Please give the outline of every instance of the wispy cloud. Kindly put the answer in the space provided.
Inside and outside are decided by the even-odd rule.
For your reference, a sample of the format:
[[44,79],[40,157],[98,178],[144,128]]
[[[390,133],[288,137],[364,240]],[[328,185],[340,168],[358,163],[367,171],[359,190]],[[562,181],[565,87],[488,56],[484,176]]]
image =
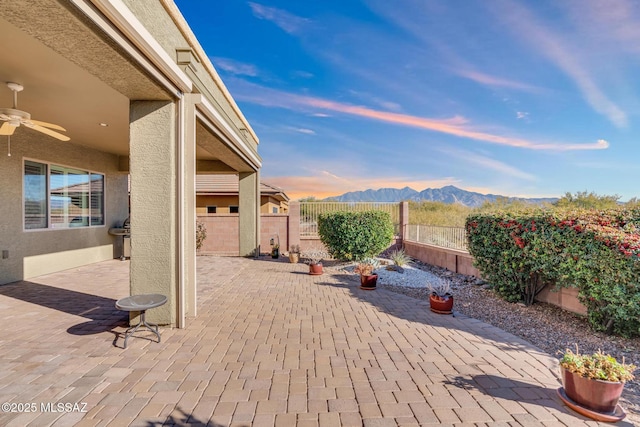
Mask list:
[[534,93],[540,93],[545,90],[536,86],[509,79],[498,77],[483,73],[467,68],[457,68],[452,70],[456,74],[462,77],[483,85],[502,88],[513,89]]
[[363,101],[377,105],[387,110],[398,112],[402,110],[401,105],[395,102],[386,100],[379,97],[375,95],[368,93],[354,90],[350,90],[349,93],[360,99],[364,100]]
[[516,118],[519,120],[525,120],[528,118],[529,114],[528,112],[517,111],[516,114]]
[[447,119],[435,119],[371,109],[366,107],[347,104],[321,98],[299,95],[275,90],[244,82],[245,90],[236,90],[235,95],[238,99],[266,106],[271,106],[297,110],[301,108],[310,108],[346,114],[398,125],[414,127],[473,140],[500,145],[533,150],[562,151],[589,150],[605,149],[609,147],[609,143],[601,139],[593,143],[583,143],[575,144],[555,142],[536,142],[521,138],[500,135],[479,131],[471,127],[465,118],[458,116]]
[[438,150],[452,157],[454,157],[456,162],[460,162],[476,166],[489,171],[496,172],[503,177],[515,178],[528,181],[537,181],[538,179],[535,175],[525,172],[511,165],[502,162],[493,158],[470,151],[448,147],[449,148],[442,148]]
[[228,58],[216,57],[211,58],[211,59],[216,68],[220,69],[235,75],[243,75],[247,76],[254,77],[258,75],[258,71],[256,66],[252,64],[248,64],[244,63]]
[[286,129],[287,129],[294,132],[310,135],[316,135],[316,133],[314,130],[306,128],[286,127]]
[[583,95],[585,99],[594,110],[605,116],[615,125],[619,127],[625,127],[628,123],[628,118],[626,113],[603,92],[590,72],[588,64],[582,62],[579,53],[581,46],[572,44],[556,33],[549,27],[542,24],[523,4],[507,0],[500,2],[489,2],[497,15],[505,21],[513,33],[525,40],[537,53],[545,57],[572,79]]
[[289,34],[295,34],[311,22],[309,19],[294,15],[284,10],[267,6],[252,2],[248,2],[256,18],[270,21]]

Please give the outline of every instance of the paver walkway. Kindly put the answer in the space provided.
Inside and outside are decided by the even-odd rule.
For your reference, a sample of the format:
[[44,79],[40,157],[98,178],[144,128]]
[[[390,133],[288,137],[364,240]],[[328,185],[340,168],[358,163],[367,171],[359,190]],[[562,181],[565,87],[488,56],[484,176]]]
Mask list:
[[[0,426],[122,426],[199,425],[222,426],[407,426],[428,425],[485,426],[572,426],[599,425],[568,410],[557,397],[557,364],[554,358],[512,335],[473,319],[432,314],[424,302],[390,292],[360,290],[354,276],[329,271],[321,276],[309,276],[305,264],[234,258],[198,257],[199,315],[184,329],[162,328],[162,344],[139,338],[130,338],[127,350],[121,349],[127,314],[114,309],[115,300],[128,294],[128,262],[110,261],[0,287],[0,309],[4,317],[0,345],[0,403],[11,402],[23,413],[0,413]],[[625,420],[617,425],[633,425]]]

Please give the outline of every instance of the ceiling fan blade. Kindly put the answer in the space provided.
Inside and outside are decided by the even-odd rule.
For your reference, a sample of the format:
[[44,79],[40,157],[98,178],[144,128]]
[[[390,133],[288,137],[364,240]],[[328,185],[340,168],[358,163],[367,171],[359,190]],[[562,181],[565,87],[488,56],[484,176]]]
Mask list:
[[16,128],[13,126],[8,123],[10,122],[4,122],[0,128],[0,135],[12,135],[14,132]]
[[35,130],[48,135],[59,140],[64,141],[68,141],[71,139],[67,136],[59,133],[42,126],[33,123],[25,122],[24,121],[24,126],[28,127]]
[[66,131],[66,129],[58,125],[40,121],[31,119],[30,122],[36,125],[37,125],[48,128],[53,129],[60,131]]

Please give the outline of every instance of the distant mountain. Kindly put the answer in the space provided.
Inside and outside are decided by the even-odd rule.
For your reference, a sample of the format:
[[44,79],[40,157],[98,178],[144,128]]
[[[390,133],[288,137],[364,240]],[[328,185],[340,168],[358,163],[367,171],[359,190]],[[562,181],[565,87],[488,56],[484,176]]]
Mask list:
[[518,200],[533,204],[552,203],[558,200],[557,198],[525,198],[509,197],[491,194],[483,194],[464,190],[451,185],[440,188],[433,189],[429,188],[419,192],[408,187],[400,189],[386,188],[375,190],[370,189],[363,191],[349,192],[342,195],[323,199],[327,201],[352,202],[383,202],[418,201],[436,201],[450,204],[457,203],[471,207],[477,207],[488,201],[493,202],[500,198],[505,198],[511,200]]

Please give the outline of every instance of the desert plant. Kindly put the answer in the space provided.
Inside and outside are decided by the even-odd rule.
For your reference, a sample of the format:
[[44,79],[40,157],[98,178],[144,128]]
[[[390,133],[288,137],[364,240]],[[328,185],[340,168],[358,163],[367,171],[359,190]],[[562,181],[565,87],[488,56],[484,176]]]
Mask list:
[[439,277],[435,277],[428,280],[427,283],[427,287],[429,290],[430,294],[435,296],[442,297],[446,296],[451,295],[451,285],[449,281],[445,279]]
[[332,257],[345,261],[357,260],[375,256],[388,247],[393,237],[393,226],[389,212],[370,210],[371,211],[353,212],[341,211],[321,214],[318,219],[318,231],[320,238]]
[[392,261],[396,266],[401,267],[407,264],[410,260],[409,256],[405,253],[403,249],[396,249],[391,252],[389,256]]
[[634,379],[633,372],[637,367],[630,364],[625,364],[624,359],[621,364],[613,357],[600,351],[591,355],[579,354],[578,347],[576,344],[576,353],[569,349],[566,350],[560,362],[561,366],[571,372],[585,378],[616,382],[624,382]]
[[205,240],[207,236],[207,231],[206,227],[204,223],[200,221],[196,221],[196,237],[195,235],[196,250],[200,250],[203,245]]
[[318,250],[313,250],[308,252],[304,252],[304,253],[300,255],[305,259],[305,263],[310,265],[317,264],[322,263],[320,262],[328,256],[326,252]]
[[377,259],[373,258],[366,258],[361,261],[356,265],[355,272],[361,275],[366,276],[373,274],[373,271],[380,267],[380,263]]

